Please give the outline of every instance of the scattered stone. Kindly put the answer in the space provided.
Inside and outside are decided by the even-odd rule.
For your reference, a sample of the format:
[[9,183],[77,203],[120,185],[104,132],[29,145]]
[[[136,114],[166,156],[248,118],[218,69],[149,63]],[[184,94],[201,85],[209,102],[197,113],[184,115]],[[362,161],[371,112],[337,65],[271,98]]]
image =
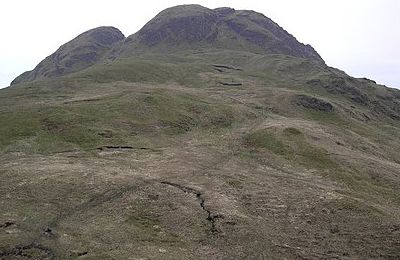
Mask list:
[[84,256],[88,254],[88,251],[79,251],[75,250],[77,251],[74,250],[70,255],[72,257],[79,257]]
[[0,224],[0,228],[5,228],[15,225],[15,222],[13,221],[7,221],[2,224]]
[[81,252],[77,254],[78,257],[81,256],[87,255],[88,253],[86,250],[85,252]]
[[48,229],[47,227],[44,231],[44,234],[49,236],[53,235],[53,230],[52,229],[48,227]]

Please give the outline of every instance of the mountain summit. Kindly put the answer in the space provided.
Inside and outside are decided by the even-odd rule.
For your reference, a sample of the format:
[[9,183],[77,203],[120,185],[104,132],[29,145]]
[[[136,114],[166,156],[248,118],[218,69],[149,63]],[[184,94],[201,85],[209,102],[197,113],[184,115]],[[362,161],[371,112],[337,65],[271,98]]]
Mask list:
[[291,35],[270,19],[262,14],[253,11],[241,10],[235,10],[231,8],[218,8],[213,10],[197,5],[183,5],[166,9],[160,13],[150,21],[137,33],[128,37],[121,51],[126,52],[135,48],[146,47],[157,48],[160,52],[165,51],[179,50],[191,48],[216,48],[248,51],[263,54],[282,54],[311,59],[321,62],[323,61],[316,51],[309,45],[305,45],[299,42]]
[[313,60],[320,63],[325,63],[318,53],[309,45],[305,45],[299,42],[290,34],[273,21],[262,14],[252,11],[224,8],[210,9],[197,5],[181,5],[166,9],[158,14],[136,33],[126,38],[118,29],[111,27],[99,27],[83,33],[71,41],[62,46],[54,53],[38,64],[34,70],[24,73],[15,79],[12,84],[62,76],[81,70],[103,61],[105,57],[111,58],[128,57],[148,52],[167,53],[199,49],[219,49],[243,51],[259,54],[281,54]]

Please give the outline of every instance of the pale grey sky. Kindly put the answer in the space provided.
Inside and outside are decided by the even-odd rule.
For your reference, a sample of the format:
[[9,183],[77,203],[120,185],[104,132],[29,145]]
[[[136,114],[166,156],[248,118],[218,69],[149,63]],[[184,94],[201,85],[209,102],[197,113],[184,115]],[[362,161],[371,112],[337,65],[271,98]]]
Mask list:
[[2,36],[0,43],[0,87],[7,87],[11,80],[23,72],[34,68],[41,60],[55,51],[58,47],[86,30],[99,26],[108,25],[118,27],[126,36],[136,32],[149,20],[165,8],[181,4],[199,4],[211,8],[226,6],[238,9],[248,9],[263,13],[296,37],[301,42],[311,44],[320,54],[328,65],[339,68],[356,77],[368,77],[388,86],[400,88],[400,1],[394,0],[267,0],[260,1],[218,0],[167,0],[163,1],[147,0],[143,1],[121,0],[72,0],[66,1],[44,0],[2,0],[0,4],[0,25]]

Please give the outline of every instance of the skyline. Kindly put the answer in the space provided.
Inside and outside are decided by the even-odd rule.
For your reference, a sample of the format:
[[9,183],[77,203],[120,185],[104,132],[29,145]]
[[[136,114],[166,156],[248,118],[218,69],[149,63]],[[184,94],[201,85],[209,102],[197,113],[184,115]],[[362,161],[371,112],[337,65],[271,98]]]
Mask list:
[[[347,4],[345,0],[333,1],[327,1],[305,0],[300,3],[288,0],[280,1],[265,1],[261,3],[244,3],[240,1],[196,1],[196,3],[209,8],[214,8],[226,6],[238,9],[248,9],[262,13],[273,20],[304,44],[310,44],[322,57],[328,65],[343,70],[353,77],[366,77],[388,86],[400,88],[400,51],[397,47],[400,43],[400,30],[396,30],[400,24],[400,18],[396,15],[400,8],[400,3],[394,0],[374,1],[365,1],[357,0]],[[33,69],[40,61],[54,52],[60,46],[85,31],[100,26],[113,26],[119,29],[127,36],[136,32],[146,23],[163,9],[188,2],[179,0],[173,1],[147,1],[141,4],[120,0],[113,1],[112,6],[106,1],[96,1],[90,0],[83,3],[73,0],[63,5],[58,4],[48,0],[31,1],[16,0],[3,3],[2,14],[0,18],[4,35],[8,36],[7,41],[0,41],[0,87],[7,87],[12,80],[25,71]]]

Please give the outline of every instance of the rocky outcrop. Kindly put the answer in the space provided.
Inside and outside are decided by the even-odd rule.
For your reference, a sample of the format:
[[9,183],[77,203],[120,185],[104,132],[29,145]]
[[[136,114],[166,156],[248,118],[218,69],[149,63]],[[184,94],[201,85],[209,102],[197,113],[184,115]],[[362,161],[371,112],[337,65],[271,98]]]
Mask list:
[[313,97],[306,95],[297,95],[295,99],[296,104],[305,108],[324,112],[333,112],[334,108],[332,104],[321,99],[314,97]]
[[357,87],[357,82],[349,82],[352,78],[345,79],[347,78],[330,76],[331,77],[325,78],[314,79],[307,82],[308,85],[314,88],[319,88],[323,89],[332,94],[339,94],[359,104],[365,104],[368,102],[368,98],[366,94],[361,91],[359,87]]

